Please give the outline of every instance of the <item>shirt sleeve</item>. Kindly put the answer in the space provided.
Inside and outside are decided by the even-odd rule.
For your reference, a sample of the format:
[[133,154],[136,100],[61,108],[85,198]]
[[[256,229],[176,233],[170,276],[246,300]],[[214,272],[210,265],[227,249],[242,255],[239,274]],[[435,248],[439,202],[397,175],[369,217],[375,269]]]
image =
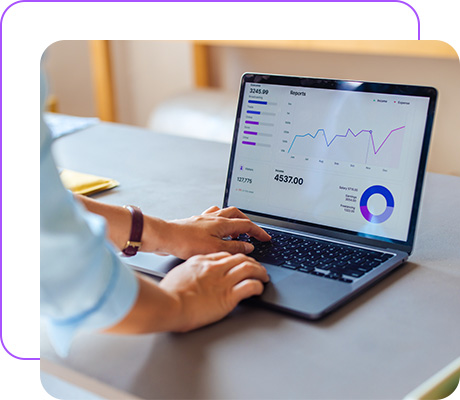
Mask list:
[[111,244],[105,238],[106,234],[105,221],[102,217],[88,212],[62,185],[51,152],[51,136],[46,125],[41,119],[40,198],[40,261],[41,315],[46,323],[50,339],[58,354],[62,356],[67,354],[72,340],[76,333],[83,330],[94,331],[109,327],[121,320],[131,309],[137,297],[138,291],[138,283],[133,271],[120,260]]

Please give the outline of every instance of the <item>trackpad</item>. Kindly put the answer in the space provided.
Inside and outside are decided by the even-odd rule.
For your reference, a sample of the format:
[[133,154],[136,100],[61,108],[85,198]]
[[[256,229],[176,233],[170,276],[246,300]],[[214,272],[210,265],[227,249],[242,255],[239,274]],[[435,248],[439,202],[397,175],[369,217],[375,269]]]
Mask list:
[[270,277],[270,282],[272,283],[276,283],[286,278],[294,273],[293,271],[283,268],[278,267],[271,265],[262,263],[262,265],[266,268],[268,273]]

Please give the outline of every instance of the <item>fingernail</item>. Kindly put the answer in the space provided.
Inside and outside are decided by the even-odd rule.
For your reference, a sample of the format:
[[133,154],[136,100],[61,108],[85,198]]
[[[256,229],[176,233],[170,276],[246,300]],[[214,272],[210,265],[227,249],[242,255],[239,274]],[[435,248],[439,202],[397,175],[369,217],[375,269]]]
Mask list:
[[246,254],[250,253],[254,250],[254,246],[252,244],[243,242],[244,246],[244,249]]

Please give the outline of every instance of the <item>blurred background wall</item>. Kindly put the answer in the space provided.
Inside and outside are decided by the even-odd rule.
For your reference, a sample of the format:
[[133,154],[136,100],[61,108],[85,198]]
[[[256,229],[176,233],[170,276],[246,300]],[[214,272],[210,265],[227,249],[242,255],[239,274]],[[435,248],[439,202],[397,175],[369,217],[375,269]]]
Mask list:
[[[434,86],[439,90],[439,99],[428,165],[429,171],[460,176],[460,108],[459,104],[460,86],[460,64],[456,55],[442,56],[430,52],[406,55],[404,51],[382,54],[378,50],[372,51],[347,50],[344,42],[344,50],[338,47],[327,50],[313,47],[307,50],[278,46],[267,48],[263,46],[218,45],[209,47],[207,55],[209,69],[206,73],[207,85],[224,93],[236,104],[240,75],[247,71],[301,75],[318,77],[379,81]],[[152,114],[173,98],[195,91],[197,84],[195,51],[195,43],[188,41],[110,41],[110,60],[112,68],[116,117],[117,122],[146,127],[150,127]],[[57,111],[66,114],[84,116],[97,116],[89,45],[89,41],[60,41],[50,46],[47,51],[46,63],[50,84],[50,91],[56,98]],[[413,42],[405,47],[407,53],[412,53],[411,48],[423,46],[423,42]],[[447,44],[438,41],[440,48],[445,49]]]

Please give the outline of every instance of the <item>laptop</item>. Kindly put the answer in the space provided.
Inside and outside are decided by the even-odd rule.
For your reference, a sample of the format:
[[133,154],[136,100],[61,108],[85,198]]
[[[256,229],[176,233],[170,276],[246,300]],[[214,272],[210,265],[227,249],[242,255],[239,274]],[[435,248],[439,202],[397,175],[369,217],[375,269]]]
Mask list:
[[[434,117],[437,92],[433,87],[250,73],[246,73],[242,77],[223,205],[237,207],[272,236],[272,241],[263,243],[242,234],[238,239],[252,242],[256,248],[251,255],[266,267],[271,278],[262,295],[251,300],[263,305],[309,319],[319,319],[348,301],[405,262],[412,252],[430,138]],[[179,261],[169,261],[161,267],[164,273]]]

